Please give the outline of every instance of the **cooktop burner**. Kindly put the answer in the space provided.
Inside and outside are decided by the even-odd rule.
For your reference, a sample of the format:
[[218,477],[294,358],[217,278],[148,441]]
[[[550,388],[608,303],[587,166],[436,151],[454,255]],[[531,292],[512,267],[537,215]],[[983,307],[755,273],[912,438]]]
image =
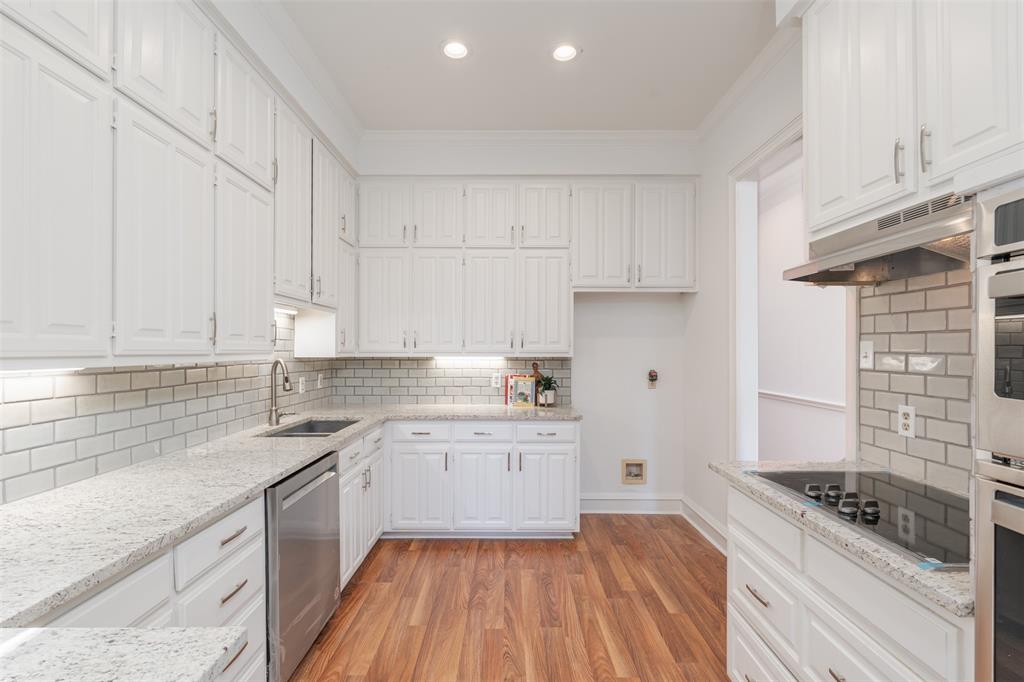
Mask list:
[[775,472],[753,472],[815,508],[852,524],[908,551],[918,560],[948,565],[967,565],[969,561],[970,526],[968,498],[896,475],[884,472],[844,471],[779,471]]

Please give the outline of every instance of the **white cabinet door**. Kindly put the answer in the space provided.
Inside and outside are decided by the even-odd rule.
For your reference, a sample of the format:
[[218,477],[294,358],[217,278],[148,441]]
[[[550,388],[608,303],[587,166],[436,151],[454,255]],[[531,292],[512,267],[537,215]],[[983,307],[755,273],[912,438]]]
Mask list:
[[275,96],[273,91],[248,62],[222,35],[217,41],[216,60],[217,65],[216,110],[214,125],[215,148],[218,155],[265,186],[270,187],[273,182]]
[[462,349],[462,281],[463,267],[461,250],[448,249],[438,250],[422,250],[413,251],[412,264],[411,351],[416,352],[456,352]]
[[515,486],[516,504],[516,530],[534,529],[541,530],[572,529],[576,526],[576,482],[575,445],[519,445]]
[[316,287],[311,285],[311,174],[312,134],[290,109],[282,105],[278,109],[276,118],[277,180],[274,199],[275,209],[275,266],[274,277],[276,294],[302,301],[315,299]]
[[419,182],[413,185],[413,224],[411,240],[413,245],[424,246],[456,246],[462,244],[464,237],[463,217],[464,219],[463,188],[462,183],[444,182]]
[[813,4],[804,17],[803,39],[804,71],[804,127],[805,191],[807,206],[807,219],[811,230],[841,216],[848,210],[851,200],[851,159],[849,155],[850,112],[855,103],[848,99],[850,78],[849,17],[853,4],[839,0],[822,0]]
[[319,140],[313,139],[313,176],[312,199],[313,203],[312,222],[312,250],[313,302],[331,308],[337,308],[339,300],[339,288],[338,237],[341,222],[340,217],[342,186],[342,166]]
[[365,525],[363,518],[365,510],[364,471],[361,467],[343,477],[340,482],[340,493],[339,497],[341,538],[340,549],[340,581],[342,588],[356,571],[365,554],[365,545],[363,541],[363,529]]
[[356,331],[357,309],[357,255],[355,247],[341,240],[337,240],[338,256],[338,301],[336,318],[337,336],[336,352],[340,355],[347,355],[355,353],[357,340]]
[[453,520],[455,530],[479,529],[494,530],[511,529],[513,524],[512,512],[513,476],[511,469],[512,447],[510,443],[506,445],[464,445],[455,447],[451,454],[452,459],[451,466],[453,501]]
[[369,459],[366,467],[367,471],[367,484],[365,500],[367,536],[366,541],[366,553],[372,548],[383,532],[384,524],[384,509],[385,487],[387,483],[384,473],[384,453],[379,453]]
[[1024,4],[1018,0],[975,2],[968,0],[930,0],[916,4],[921,48],[919,52],[922,123],[931,134],[925,141],[924,152],[930,182],[940,181],[972,163],[1024,141]]
[[632,281],[633,203],[633,185],[629,183],[582,183],[574,186],[573,193],[574,210],[572,215],[573,229],[573,285],[578,288],[616,288],[629,287]]
[[696,200],[694,183],[690,181],[673,182],[641,181],[636,185],[636,287],[648,288],[689,289],[695,287],[695,266]]
[[112,179],[112,104],[109,87],[8,20],[0,17],[0,64],[3,94],[0,98],[0,197],[0,358],[105,356],[109,353],[111,330]]
[[358,200],[359,242],[362,247],[404,246],[411,237],[409,233],[411,228],[411,185],[405,182],[383,181],[363,181],[359,183]]
[[395,530],[447,530],[451,528],[451,494],[449,478],[448,443],[428,444],[397,444],[392,447],[391,469],[392,491],[391,527]]
[[359,272],[358,294],[359,298],[358,325],[359,342],[358,347],[360,352],[374,352],[403,353],[409,350],[407,319],[408,288],[410,264],[408,250],[362,248],[359,254]]
[[212,353],[214,218],[213,156],[210,152],[133,103],[121,99],[118,112],[116,180],[115,293],[118,325],[114,353],[163,355]]
[[350,244],[355,245],[357,241],[356,234],[357,227],[356,214],[356,182],[342,167],[341,172],[342,189],[340,195],[340,226],[339,237]]
[[3,6],[10,10],[50,43],[96,73],[109,79],[111,68],[111,37],[113,22],[113,0],[2,0]]
[[273,198],[270,193],[228,165],[218,164],[215,193],[216,221],[216,299],[215,350],[219,353],[268,353],[273,350]]
[[571,229],[570,218],[570,201],[571,189],[569,183],[555,182],[527,182],[519,185],[519,209],[520,235],[519,246],[524,247],[567,247],[570,242]]
[[211,118],[214,94],[214,26],[192,0],[172,0],[163,2],[128,2],[119,4],[117,14],[116,48],[118,56],[116,74],[116,82],[119,89],[130,94],[205,146],[211,146]]
[[466,186],[466,242],[467,246],[488,247],[513,247],[516,240],[515,234],[518,224],[516,217],[515,195],[516,186],[511,183],[471,183]]
[[505,353],[515,352],[515,331],[516,267],[515,252],[510,250],[480,250],[470,249],[465,251],[464,320],[464,334],[467,352]]
[[518,299],[516,306],[519,318],[518,330],[519,334],[518,351],[526,353],[538,353],[565,354],[571,350],[572,300],[569,278],[569,256],[567,250],[538,250],[518,251],[519,266],[517,280]]

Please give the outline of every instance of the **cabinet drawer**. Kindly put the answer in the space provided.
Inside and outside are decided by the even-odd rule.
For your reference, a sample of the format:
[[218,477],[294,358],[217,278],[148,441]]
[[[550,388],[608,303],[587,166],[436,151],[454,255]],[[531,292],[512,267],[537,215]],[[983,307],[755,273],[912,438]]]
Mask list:
[[358,464],[358,463],[364,456],[364,445],[365,439],[355,442],[341,449],[338,454],[338,460],[340,469],[342,473],[349,470]]
[[745,621],[735,608],[729,606],[727,618],[728,638],[728,671],[731,679],[744,682],[795,682],[795,678],[757,634]]
[[212,566],[245,544],[251,538],[264,535],[264,501],[260,498],[247,504],[193,537],[181,543],[174,548],[174,561],[175,587],[179,592]]
[[250,654],[249,650],[255,645],[251,643],[238,659],[249,657],[244,664],[240,659],[222,673],[217,682],[232,682],[236,680],[244,680],[248,682],[265,682],[267,674],[266,648],[262,645]]
[[420,422],[418,423],[397,423],[392,426],[392,440],[402,442],[425,441],[449,441],[451,436],[450,425],[445,423],[429,422]]
[[574,423],[540,422],[535,423],[520,424],[516,426],[517,442],[574,442],[576,437],[576,427]]
[[51,626],[72,627],[125,627],[137,625],[150,619],[160,620],[160,615],[151,613],[170,600],[172,589],[172,564],[169,552],[135,571],[50,623]]
[[178,624],[184,626],[221,626],[231,623],[241,606],[264,591],[265,560],[263,539],[258,539],[220,565],[200,582],[190,588],[178,598]]
[[770,549],[777,558],[799,569],[801,568],[801,542],[802,532],[800,528],[786,520],[768,508],[735,489],[730,487],[728,494],[728,513],[731,525],[734,521],[742,525],[751,537],[755,538],[766,548]]
[[264,596],[260,595],[238,613],[227,625],[236,625],[245,626],[247,630],[247,639],[243,650],[231,661],[227,664],[218,679],[223,682],[236,680],[249,679],[245,674],[253,659],[265,653],[266,631],[266,613]]
[[362,440],[362,446],[365,456],[370,456],[382,449],[384,444],[384,429],[378,429],[365,436]]
[[490,423],[482,422],[474,423],[460,423],[455,425],[453,431],[455,441],[479,441],[512,442],[514,435],[513,425],[506,423]]

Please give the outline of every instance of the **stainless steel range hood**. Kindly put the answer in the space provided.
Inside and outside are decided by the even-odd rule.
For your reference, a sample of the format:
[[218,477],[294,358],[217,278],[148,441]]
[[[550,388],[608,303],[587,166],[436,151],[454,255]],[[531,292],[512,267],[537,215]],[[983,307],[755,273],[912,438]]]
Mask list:
[[784,271],[785,280],[808,282],[821,285],[844,285],[865,286],[893,280],[967,268],[971,257],[971,236],[974,226],[974,197],[949,194],[867,222],[840,233],[811,242],[809,246],[810,262]]

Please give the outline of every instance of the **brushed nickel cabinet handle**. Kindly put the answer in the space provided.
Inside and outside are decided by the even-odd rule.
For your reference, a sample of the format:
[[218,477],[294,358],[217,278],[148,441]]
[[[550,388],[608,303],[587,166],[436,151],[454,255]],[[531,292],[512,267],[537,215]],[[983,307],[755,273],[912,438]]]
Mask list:
[[745,682],[754,682],[750,676],[746,674],[744,674],[744,678]]
[[514,349],[514,332],[510,332],[510,349]]
[[630,263],[627,267],[627,284],[632,282],[632,266]]
[[373,441],[375,445],[376,444],[381,442],[383,438],[383,436],[381,436],[377,438]]
[[418,240],[418,225],[414,224],[413,238],[413,242],[416,243]]
[[744,584],[746,588],[753,597],[765,608],[769,607],[770,602],[762,597],[757,591],[748,584]]
[[472,435],[479,436],[492,436],[493,432],[478,431],[474,431]]
[[224,547],[226,545],[230,543],[239,537],[247,530],[248,526],[246,525],[236,530],[234,533],[233,533],[220,541],[220,547]]
[[638,263],[637,266],[637,284],[640,284],[642,280],[642,264]]
[[248,641],[246,641],[235,655],[222,670],[222,673],[226,672],[241,656],[246,649],[248,645]]
[[448,471],[448,453],[449,452],[445,451],[444,456],[444,471]]
[[902,152],[905,148],[901,141],[901,138],[897,137],[894,142],[893,153],[894,180],[897,184],[901,183],[901,179],[905,174],[901,167],[900,159]]
[[537,432],[538,437],[539,436],[548,437],[552,437],[557,435],[557,432]]
[[416,436],[427,436],[432,435],[432,432],[414,431],[410,434]]
[[931,138],[931,131],[927,129],[927,125],[921,124],[919,132],[919,156],[921,172],[926,173],[931,162],[931,161],[927,159],[925,150],[926,138]]
[[843,676],[837,673],[829,666],[828,671],[829,673],[836,682],[846,682],[846,678]]
[[518,468],[521,473],[522,471],[522,452],[520,451],[519,453],[519,457]]
[[220,605],[223,606],[239,593],[248,583],[248,579],[246,578],[232,589],[227,595],[221,597],[220,601]]
[[403,243],[406,242],[407,234],[407,226],[403,224]]
[[510,463],[511,455],[510,450],[507,454],[507,471],[511,472],[511,467]]

